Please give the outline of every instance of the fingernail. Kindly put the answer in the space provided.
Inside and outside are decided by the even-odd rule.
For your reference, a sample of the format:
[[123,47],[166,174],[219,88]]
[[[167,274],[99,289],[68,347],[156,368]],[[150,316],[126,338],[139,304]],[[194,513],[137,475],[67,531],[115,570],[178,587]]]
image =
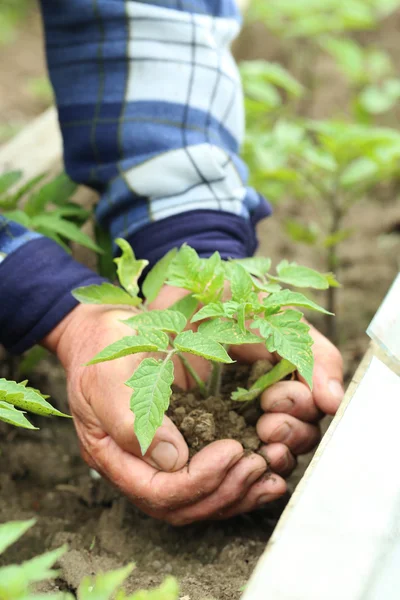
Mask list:
[[330,392],[336,399],[341,400],[343,399],[344,395],[344,391],[342,383],[338,380],[334,379],[330,379],[328,383],[328,388]]
[[292,430],[291,426],[287,423],[284,423],[275,430],[273,432],[270,437],[269,441],[276,442],[284,442],[291,434]]
[[271,496],[269,495],[264,495],[260,497],[257,502],[258,505],[263,505],[269,503],[271,500]]
[[265,465],[265,468],[254,471],[247,477],[246,481],[246,485],[250,486],[251,485],[257,481],[265,472],[266,471],[267,465]]
[[175,446],[168,442],[159,442],[152,452],[150,457],[155,466],[159,469],[163,471],[172,471],[177,463],[178,457],[178,452]]
[[273,412],[279,412],[290,413],[294,406],[294,404],[293,400],[289,399],[285,399],[276,402],[271,406],[270,410]]

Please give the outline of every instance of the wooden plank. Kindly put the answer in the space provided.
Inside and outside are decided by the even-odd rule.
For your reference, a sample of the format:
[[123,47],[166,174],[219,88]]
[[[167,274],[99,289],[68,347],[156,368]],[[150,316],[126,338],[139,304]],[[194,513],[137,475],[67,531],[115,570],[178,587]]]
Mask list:
[[62,142],[55,110],[51,108],[37,118],[25,128],[14,138],[0,148],[0,173],[6,170],[19,169],[23,171],[25,180],[41,173],[49,171],[61,167],[62,147]]

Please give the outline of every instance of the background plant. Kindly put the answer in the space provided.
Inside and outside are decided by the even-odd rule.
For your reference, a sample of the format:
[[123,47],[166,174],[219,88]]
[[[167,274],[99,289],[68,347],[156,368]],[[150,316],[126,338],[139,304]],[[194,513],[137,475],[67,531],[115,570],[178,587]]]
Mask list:
[[[53,567],[67,550],[66,546],[57,549],[35,557],[19,565],[15,564],[0,567],[0,600],[73,600],[76,596],[66,592],[50,593],[35,593],[35,587],[38,583],[58,577],[59,572]],[[176,580],[169,576],[159,588],[152,590],[140,590],[131,594],[126,593],[122,586],[136,565],[132,564],[117,570],[86,577],[82,581],[77,591],[78,600],[137,600],[178,600],[179,588]],[[0,525],[0,554],[17,541],[35,524],[35,519],[24,521],[14,521]]]

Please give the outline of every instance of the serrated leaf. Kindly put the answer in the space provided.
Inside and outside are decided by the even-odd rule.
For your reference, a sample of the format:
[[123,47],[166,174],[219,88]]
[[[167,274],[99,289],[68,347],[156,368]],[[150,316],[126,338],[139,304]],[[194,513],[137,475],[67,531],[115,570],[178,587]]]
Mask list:
[[176,338],[174,343],[174,347],[181,352],[189,353],[200,356],[212,361],[225,363],[228,364],[234,362],[230,357],[222,345],[199,332],[194,333],[194,332],[190,330],[179,334]]
[[80,302],[84,304],[103,304],[133,306],[137,306],[141,303],[141,299],[131,297],[127,292],[116,286],[110,283],[105,282],[99,285],[97,284],[81,287],[76,289],[71,292],[74,297]]
[[163,361],[152,358],[146,358],[140,364],[133,375],[125,384],[134,390],[131,399],[131,409],[135,416],[134,429],[140,445],[143,456],[147,451],[157,430],[161,425],[163,420],[164,414],[168,408],[170,397],[172,392],[171,388],[174,378],[174,368],[172,360]]
[[250,275],[242,265],[238,263],[232,262],[233,263],[228,263],[230,268],[228,277],[230,284],[232,296],[232,300],[238,302],[245,302],[253,290],[253,281]]
[[170,265],[177,253],[177,249],[173,248],[159,261],[156,264],[147,275],[143,283],[142,290],[148,304],[154,301],[168,278],[168,270]]
[[134,298],[138,297],[139,289],[138,280],[144,269],[150,263],[146,260],[137,260],[132,248],[128,242],[121,238],[119,238],[114,241],[122,251],[122,255],[114,260],[117,266],[117,272],[119,281],[123,288]]
[[75,242],[96,252],[102,253],[102,249],[86,234],[77,226],[73,223],[65,219],[57,217],[54,213],[50,212],[44,214],[40,214],[32,218],[32,226],[39,231],[42,229],[50,230],[60,235],[68,240]]
[[105,573],[100,573],[93,577],[85,577],[79,586],[78,591],[78,599],[81,600],[112,600],[111,599],[128,577],[135,567],[134,562],[120,569]]
[[269,258],[257,257],[249,257],[251,258],[239,259],[234,262],[240,264],[249,274],[253,275],[262,279],[267,275],[271,267],[271,261]]
[[0,554],[2,554],[7,548],[13,544],[19,539],[35,524],[36,520],[31,518],[30,520],[16,521],[11,521],[0,525]]
[[155,352],[159,350],[158,346],[149,342],[144,336],[138,335],[136,336],[127,336],[111,344],[105,348],[86,364],[88,365],[92,365],[117,359],[126,356],[142,352]]
[[44,416],[54,416],[69,417],[51,406],[40,393],[33,389],[17,383],[3,379],[0,379],[0,401],[3,401],[13,405],[20,409],[28,411],[32,413]]
[[159,331],[155,329],[146,327],[145,326],[141,326],[138,331],[138,334],[142,337],[148,342],[157,346],[158,350],[161,351],[167,350],[170,342],[168,335],[163,331]]
[[218,252],[215,252],[209,259],[201,259],[201,269],[198,275],[196,288],[194,290],[194,297],[198,299],[201,303],[206,304],[219,301],[223,293],[225,278],[225,270],[220,256]]
[[31,217],[34,217],[42,214],[45,208],[49,203],[61,205],[68,201],[71,196],[75,193],[77,186],[65,173],[62,173],[43,186],[28,199],[24,207],[25,212]]
[[14,408],[14,406],[3,401],[0,401],[0,420],[10,425],[33,430],[38,429],[32,425],[24,415],[22,412]]
[[205,322],[199,326],[199,333],[222,344],[231,345],[262,343],[262,340],[256,335],[247,331],[243,333],[239,325],[232,321],[225,321],[218,319]]
[[188,321],[190,318],[196,310],[199,304],[198,300],[190,293],[179,300],[169,307],[169,310],[177,311],[183,314]]
[[177,311],[172,311],[167,309],[165,310],[154,310],[138,314],[126,320],[121,321],[136,330],[142,327],[151,328],[172,333],[179,333],[185,328],[187,321],[183,314]]
[[314,360],[312,349],[313,341],[309,333],[310,327],[300,320],[302,316],[298,311],[288,310],[283,313],[267,316],[264,320],[256,319],[251,326],[259,329],[261,335],[265,340],[267,349],[271,352],[276,352],[283,358],[287,360],[294,365],[312,389],[312,379]]
[[277,267],[278,281],[298,287],[308,287],[321,290],[329,288],[329,283],[324,275],[310,268],[298,265],[295,263],[290,263],[284,259]]
[[55,562],[66,552],[67,548],[63,547],[56,550],[48,552],[25,562],[20,565],[11,565],[0,568],[0,598],[23,598],[28,592],[31,584],[56,577],[58,572],[52,569]]
[[185,245],[180,248],[172,261],[171,261],[167,283],[172,286],[180,287],[191,290],[196,286],[198,274],[200,270],[201,261],[195,250],[188,246]]
[[217,317],[221,317],[225,316],[224,306],[222,302],[216,303],[211,303],[201,308],[191,319],[191,324],[207,318]]
[[22,171],[16,171],[10,171],[0,175],[0,195],[2,195],[6,192],[21,179],[22,175]]
[[269,296],[263,300],[263,304],[265,307],[276,306],[282,307],[287,306],[298,306],[326,314],[333,314],[328,311],[299,292],[294,292],[290,290],[282,290]]

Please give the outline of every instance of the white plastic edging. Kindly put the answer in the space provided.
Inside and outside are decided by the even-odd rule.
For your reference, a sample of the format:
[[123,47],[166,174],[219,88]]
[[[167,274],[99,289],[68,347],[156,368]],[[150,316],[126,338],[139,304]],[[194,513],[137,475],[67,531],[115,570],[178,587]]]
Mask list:
[[370,366],[324,452],[319,458],[303,492],[285,522],[285,526],[274,535],[258,565],[242,600],[398,600],[400,596],[400,476],[399,466],[400,378],[374,356]]
[[398,330],[400,315],[400,287],[398,276],[368,330],[373,340],[348,389],[343,403],[320,445],[310,465],[283,514],[271,539],[243,595],[241,600],[398,600],[400,595],[400,471],[398,466],[400,451],[399,435],[400,413],[400,359]]

